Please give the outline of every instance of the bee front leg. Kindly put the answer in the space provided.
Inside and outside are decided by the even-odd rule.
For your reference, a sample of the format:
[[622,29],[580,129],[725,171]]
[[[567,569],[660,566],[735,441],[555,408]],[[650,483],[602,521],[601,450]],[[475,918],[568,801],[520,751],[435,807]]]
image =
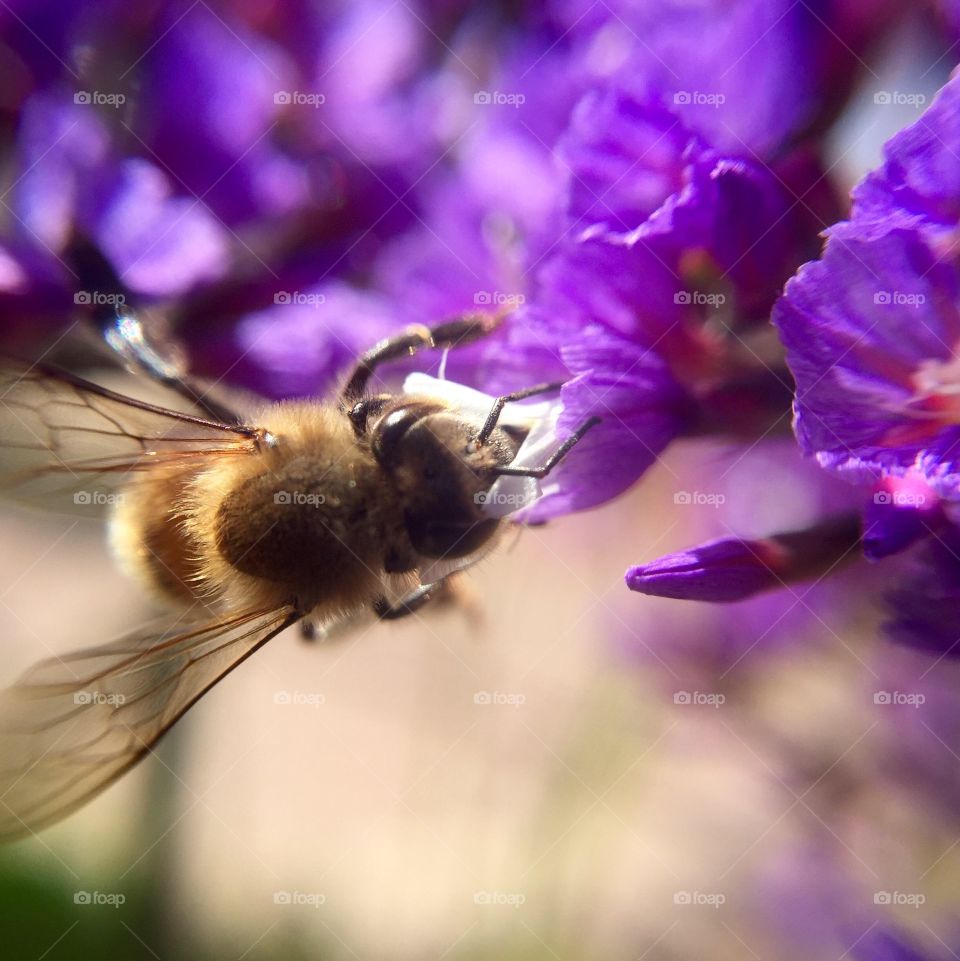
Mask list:
[[494,472],[499,475],[514,476],[521,476],[542,479],[546,477],[580,441],[592,428],[601,422],[601,418],[594,416],[589,418],[569,436],[541,467],[533,468],[505,466],[494,467]]
[[477,313],[465,315],[431,328],[419,325],[407,328],[404,332],[380,342],[360,357],[341,394],[340,402],[342,407],[349,410],[363,397],[370,379],[379,365],[428,348],[453,348],[471,343],[489,335],[502,321],[504,314],[492,315]]
[[542,394],[559,390],[564,385],[563,381],[539,384],[535,386],[497,397],[489,414],[476,439],[478,445],[485,444],[496,427],[503,410],[506,404]]

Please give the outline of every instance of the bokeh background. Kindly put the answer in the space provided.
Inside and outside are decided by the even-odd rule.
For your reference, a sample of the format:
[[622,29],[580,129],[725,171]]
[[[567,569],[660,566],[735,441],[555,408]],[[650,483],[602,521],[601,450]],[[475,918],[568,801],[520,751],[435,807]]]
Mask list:
[[[803,462],[789,437],[742,447],[713,441],[676,443],[635,489],[601,508],[519,531],[468,577],[480,618],[451,609],[365,629],[329,644],[307,644],[288,631],[201,701],[147,761],[63,824],[0,851],[0,956],[13,959],[487,959],[936,959],[960,956],[960,678],[957,666],[890,645],[878,632],[874,582],[864,562],[818,582],[721,608],[640,597],[623,587],[627,566],[734,529],[745,537],[801,527],[851,496]],[[357,273],[409,218],[385,174],[424,148],[419,136],[434,103],[428,93],[394,130],[379,116],[456,24],[523,23],[522,4],[486,13],[454,2],[421,7],[385,2],[324,10],[331,107],[324,131],[293,126],[295,170],[265,149],[258,124],[230,120],[234,154],[218,157],[208,115],[160,119],[151,146],[179,176],[178,151],[197,151],[194,188],[246,245],[248,258],[277,268],[268,285],[227,276],[204,287],[203,271],[216,274],[218,245],[211,239],[194,276],[150,281],[158,299],[181,297],[180,329],[201,371],[271,392],[321,393],[343,363],[319,356],[330,344],[290,344],[252,365],[233,334],[262,293],[334,277],[348,238]],[[4,508],[0,520],[0,680],[11,680],[34,660],[108,640],[153,612],[111,562],[99,524]],[[917,6],[888,16],[829,135],[828,162],[841,193],[880,161],[882,143],[928,104],[957,59],[949,9]],[[189,16],[221,38],[224,24],[248,31],[283,18],[272,8],[199,4],[179,9],[155,3],[112,23],[110,6],[77,8],[62,24],[138,40],[159,80],[142,79],[141,97],[190,86],[157,25]],[[4,107],[6,148],[16,154],[24,102],[62,75],[56,5],[2,5],[0,55],[8,81]],[[49,344],[69,321],[71,309],[54,275],[33,264],[29,289],[3,291],[7,348]],[[344,322],[335,350],[366,345],[382,323],[366,300]],[[245,117],[246,75],[222,54],[219,97]],[[315,38],[289,30],[270,38],[295,63]],[[13,201],[3,213],[20,267],[28,263]],[[299,181],[313,200],[294,217],[284,206]],[[217,166],[243,175],[227,189],[201,177]],[[97,60],[93,40],[65,59],[76,68]],[[913,102],[877,103],[876,92],[915,94]],[[290,355],[309,359],[299,382]]]

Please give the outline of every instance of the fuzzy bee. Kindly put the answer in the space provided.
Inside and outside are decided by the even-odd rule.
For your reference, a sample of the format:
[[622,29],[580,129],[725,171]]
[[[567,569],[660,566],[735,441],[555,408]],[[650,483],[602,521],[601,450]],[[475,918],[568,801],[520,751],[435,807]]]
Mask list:
[[[171,606],[170,617],[106,645],[41,662],[0,696],[0,840],[36,831],[76,809],[137,763],[198,698],[274,636],[297,622],[326,628],[365,613],[388,620],[410,614],[440,593],[449,577],[490,551],[505,526],[504,516],[537,497],[537,479],[545,476],[596,422],[593,418],[558,445],[544,404],[518,405],[513,402],[559,388],[548,383],[498,398],[422,374],[409,377],[402,394],[368,394],[368,385],[378,365],[429,347],[452,348],[490,334],[496,320],[474,314],[433,328],[414,327],[364,353],[335,401],[267,404],[246,423],[224,408],[206,405],[207,416],[195,416],[139,401],[44,365],[0,364],[0,447],[12,466],[0,483],[9,496],[58,509],[96,497],[110,503],[109,536],[118,560],[148,591]],[[115,329],[122,351],[144,351],[135,317],[121,311]],[[184,382],[169,374],[167,385],[185,387]]]

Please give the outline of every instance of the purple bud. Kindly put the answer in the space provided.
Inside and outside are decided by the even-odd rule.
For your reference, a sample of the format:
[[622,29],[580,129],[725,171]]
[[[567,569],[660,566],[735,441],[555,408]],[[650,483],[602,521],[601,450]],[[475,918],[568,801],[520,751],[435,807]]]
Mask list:
[[823,574],[843,561],[856,557],[860,536],[859,520],[851,514],[820,523],[802,531],[788,532],[761,539],[724,538],[657,559],[649,564],[631,567],[626,574],[627,586],[632,590],[655,596],[716,602],[731,602],[743,600],[760,593]]

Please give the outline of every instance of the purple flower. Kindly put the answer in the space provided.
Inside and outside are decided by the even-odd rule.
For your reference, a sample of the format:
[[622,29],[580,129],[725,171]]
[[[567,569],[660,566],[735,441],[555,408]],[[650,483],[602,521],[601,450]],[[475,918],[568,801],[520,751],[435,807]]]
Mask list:
[[945,85],[920,119],[894,136],[884,147],[884,165],[869,175],[854,189],[851,223],[838,225],[835,232],[867,239],[881,237],[895,229],[917,230],[921,232],[935,250],[947,257],[951,254],[951,240],[960,209],[960,172],[957,167],[955,149],[960,140],[960,78],[954,78]]
[[[833,228],[821,261],[806,265],[789,284],[774,314],[797,385],[796,430],[801,446],[824,466],[859,482],[874,482],[889,474],[901,476],[913,470],[942,497],[953,500],[960,492],[960,434],[956,425],[955,348],[960,340],[957,270],[941,249],[950,203],[951,179],[943,154],[950,149],[960,150],[959,80],[951,82],[919,124],[894,139],[885,171],[870,177],[859,191],[852,221]],[[941,171],[946,181],[933,186]]]
[[627,587],[638,592],[659,596],[717,602],[740,601],[760,593],[819,576],[835,568],[840,560],[856,558],[855,549],[860,539],[860,527],[855,517],[840,517],[801,531],[784,533],[761,539],[726,538],[708,542],[690,550],[668,555],[648,564],[631,567],[626,574]]
[[657,458],[660,453],[680,431],[688,417],[689,400],[659,355],[602,327],[584,331],[581,338],[561,350],[562,361],[574,377],[562,388],[563,412],[559,423],[561,435],[570,433],[592,415],[602,419],[578,447],[543,486],[543,496],[526,516],[537,521],[600,504],[624,492]]
[[823,467],[870,489],[865,518],[864,550],[874,560],[916,546],[908,575],[888,594],[893,614],[886,628],[896,640],[953,658],[960,631],[960,600],[956,501],[960,500],[960,430],[957,426],[957,348],[960,343],[960,280],[953,251],[955,224],[960,206],[960,179],[956,175],[956,156],[960,148],[960,78],[946,85],[924,116],[888,143],[884,167],[868,176],[855,192],[851,219],[832,228],[821,260],[805,266],[789,284],[774,314],[796,382],[795,427],[800,446]]

